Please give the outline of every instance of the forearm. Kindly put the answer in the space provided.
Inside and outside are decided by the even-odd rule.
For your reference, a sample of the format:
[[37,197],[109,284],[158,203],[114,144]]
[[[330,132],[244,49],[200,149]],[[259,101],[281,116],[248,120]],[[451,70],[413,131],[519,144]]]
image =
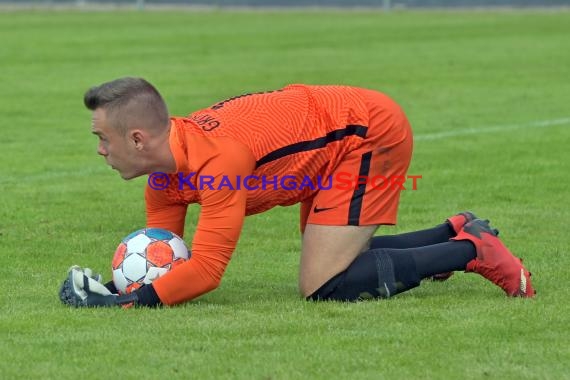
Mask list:
[[194,299],[218,287],[221,281],[221,279],[227,265],[227,261],[223,260],[205,260],[200,257],[193,256],[193,258],[153,282],[153,287],[161,302],[167,305],[174,305]]

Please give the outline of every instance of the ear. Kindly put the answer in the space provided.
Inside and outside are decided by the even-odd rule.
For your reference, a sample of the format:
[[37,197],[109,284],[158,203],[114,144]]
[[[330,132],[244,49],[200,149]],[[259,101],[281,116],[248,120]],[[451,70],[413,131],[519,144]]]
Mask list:
[[129,132],[129,135],[130,139],[134,145],[136,150],[143,150],[145,141],[146,141],[146,136],[142,130],[134,129]]

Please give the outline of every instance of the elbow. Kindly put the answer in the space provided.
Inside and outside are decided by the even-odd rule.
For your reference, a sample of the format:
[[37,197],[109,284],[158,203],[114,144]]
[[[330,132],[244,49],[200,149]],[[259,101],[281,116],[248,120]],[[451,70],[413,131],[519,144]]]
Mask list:
[[205,292],[209,292],[214,290],[218,288],[220,286],[221,282],[221,277],[212,277],[206,284],[205,288]]

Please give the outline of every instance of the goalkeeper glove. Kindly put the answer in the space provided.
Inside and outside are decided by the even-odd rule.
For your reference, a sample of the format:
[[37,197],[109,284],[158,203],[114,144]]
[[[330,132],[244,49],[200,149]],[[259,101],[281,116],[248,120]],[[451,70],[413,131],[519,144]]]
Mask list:
[[[134,305],[156,306],[160,304],[160,301],[151,285],[144,286],[136,291],[125,295],[120,295],[112,293],[106,286],[101,283],[101,276],[92,272],[89,268],[83,269],[77,266],[73,266],[68,270],[68,275],[60,288],[59,295],[61,302],[67,305],[77,307],[108,307],[115,306],[130,307]],[[145,300],[142,302],[139,296]]]

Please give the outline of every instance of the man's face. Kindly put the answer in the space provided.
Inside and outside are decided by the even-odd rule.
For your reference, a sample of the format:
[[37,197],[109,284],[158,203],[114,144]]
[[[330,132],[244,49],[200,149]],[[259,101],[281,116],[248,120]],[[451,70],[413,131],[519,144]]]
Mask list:
[[92,121],[92,133],[99,137],[99,141],[97,153],[105,158],[106,162],[114,169],[118,171],[122,178],[127,180],[146,174],[141,164],[142,160],[142,153],[140,149],[137,149],[137,144],[131,131],[128,131],[124,136],[115,128],[111,126],[104,109],[98,108],[93,112]]

